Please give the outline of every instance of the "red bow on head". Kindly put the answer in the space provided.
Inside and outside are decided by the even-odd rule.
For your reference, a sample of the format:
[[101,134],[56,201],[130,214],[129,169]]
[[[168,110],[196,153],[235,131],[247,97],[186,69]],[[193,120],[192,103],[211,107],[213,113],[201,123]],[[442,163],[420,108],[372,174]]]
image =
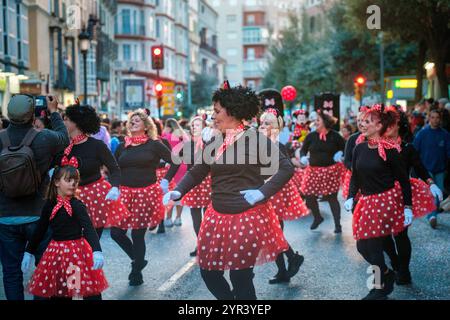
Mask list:
[[70,198],[64,198],[58,195],[57,198],[57,203],[55,207],[53,209],[49,220],[52,220],[58,211],[63,207],[65,208],[69,216],[72,216],[72,208],[70,202]]
[[276,116],[277,118],[278,114],[278,113],[276,109],[272,108],[269,108],[265,110],[265,112],[270,113]]
[[75,168],[78,168],[79,166],[78,162],[76,158],[77,157],[73,157],[69,160],[65,155],[62,159],[61,163],[61,167],[67,166],[71,166]]
[[270,99],[267,99],[266,97],[265,101],[265,105],[266,107],[269,106],[275,106],[275,100],[274,98]]
[[223,89],[226,90],[230,89],[230,85],[228,80],[225,80],[223,84]]

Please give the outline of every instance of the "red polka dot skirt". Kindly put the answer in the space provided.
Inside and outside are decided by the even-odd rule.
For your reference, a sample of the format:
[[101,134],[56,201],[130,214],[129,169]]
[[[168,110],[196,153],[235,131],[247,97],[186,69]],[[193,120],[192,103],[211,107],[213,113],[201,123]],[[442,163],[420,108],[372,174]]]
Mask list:
[[77,240],[63,241],[51,241],[39,263],[28,285],[28,291],[35,296],[44,297],[85,297],[98,295],[108,288],[108,283],[104,275],[103,270],[93,270],[93,255],[91,247],[85,239],[83,238]]
[[270,198],[270,201],[275,212],[279,220],[287,221],[288,220],[294,220],[308,215],[309,211],[306,205],[301,197],[299,192],[292,178],[280,191]]
[[353,235],[356,240],[383,237],[390,235],[395,235],[404,230],[404,209],[401,189],[396,185],[395,187],[382,193],[373,195],[361,195],[353,213]]
[[161,188],[157,182],[147,187],[141,188],[133,188],[122,186],[120,188],[122,201],[132,215],[121,222],[118,227],[122,229],[138,229],[151,228],[157,226],[164,219],[165,211],[162,201],[162,196],[163,196]]
[[300,190],[302,182],[305,169],[299,168],[295,168],[295,170],[294,174],[292,178],[292,180],[298,190]]
[[93,224],[94,228],[107,228],[112,226],[116,226],[122,221],[127,218],[130,214],[125,205],[121,202],[121,198],[117,201],[104,200],[106,196],[112,187],[110,183],[103,178],[93,183],[84,186],[80,186],[77,195],[78,198],[84,203],[88,210],[89,215]]
[[308,166],[305,170],[301,185],[301,191],[303,195],[307,195],[322,196],[333,194],[338,192],[341,185],[342,175],[342,171],[343,167],[341,163],[337,163],[337,164],[326,167],[318,167]]
[[[159,168],[156,170],[157,182],[159,185],[161,181],[167,173],[169,169],[169,167],[162,167],[164,168]],[[169,184],[169,191],[175,189],[176,185],[175,180],[174,182],[173,178]]]
[[214,210],[211,204],[208,207],[203,218],[198,238],[198,254],[197,259],[201,269],[208,270],[238,270],[250,268],[255,266],[274,261],[279,253],[286,251],[288,248],[288,244],[285,239],[277,217],[271,205],[269,202],[256,206],[240,214],[222,214]]
[[342,185],[342,195],[344,199],[347,199],[349,194],[350,184],[351,179],[352,175],[352,171],[347,169],[344,174],[344,177]]
[[202,182],[186,194],[181,201],[181,204],[190,208],[206,208],[211,201],[211,178],[209,174]]
[[430,190],[428,184],[421,180],[413,178],[410,179],[411,184],[413,205],[413,214],[415,218],[419,218],[429,214],[436,210],[435,199]]

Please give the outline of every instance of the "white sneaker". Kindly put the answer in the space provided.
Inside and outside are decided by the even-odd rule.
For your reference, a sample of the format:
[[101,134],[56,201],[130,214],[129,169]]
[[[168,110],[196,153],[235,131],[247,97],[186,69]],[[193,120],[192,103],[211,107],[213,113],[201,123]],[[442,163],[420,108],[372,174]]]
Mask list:
[[174,222],[174,225],[177,226],[182,226],[182,222],[181,217],[177,218],[176,218]]
[[164,226],[170,228],[172,228],[174,225],[171,219],[165,219],[164,222]]

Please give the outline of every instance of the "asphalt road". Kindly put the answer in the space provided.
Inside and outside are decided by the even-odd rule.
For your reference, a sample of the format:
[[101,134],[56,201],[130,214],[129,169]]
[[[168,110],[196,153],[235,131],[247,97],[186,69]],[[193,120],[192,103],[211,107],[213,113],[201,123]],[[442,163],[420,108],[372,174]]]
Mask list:
[[[268,281],[277,271],[274,263],[255,268],[255,287],[259,299],[282,300],[309,300],[313,299],[358,300],[367,294],[366,282],[369,275],[366,272],[368,265],[358,253],[351,232],[351,215],[342,210],[343,233],[339,236],[334,234],[333,220],[327,203],[320,203],[321,210],[326,220],[316,231],[308,230],[312,220],[311,216],[285,224],[285,234],[292,247],[306,258],[298,274],[287,284],[269,285]],[[104,299],[113,300],[207,300],[215,298],[209,293],[201,278],[198,267],[189,255],[195,245],[195,239],[188,208],[183,211],[183,226],[167,229],[165,234],[148,233],[146,237],[148,266],[143,271],[145,283],[139,287],[129,287],[127,278],[131,268],[129,259],[111,239],[107,230],[104,234],[101,243],[105,254],[106,264],[104,268],[110,287],[103,295]],[[396,300],[435,299],[450,300],[450,214],[440,214],[438,230],[432,230],[425,219],[415,220],[409,232],[413,247],[411,270],[413,278],[413,284],[409,286],[396,286],[391,298]],[[0,300],[5,299],[2,283],[0,281]],[[26,280],[31,275],[27,273]]]

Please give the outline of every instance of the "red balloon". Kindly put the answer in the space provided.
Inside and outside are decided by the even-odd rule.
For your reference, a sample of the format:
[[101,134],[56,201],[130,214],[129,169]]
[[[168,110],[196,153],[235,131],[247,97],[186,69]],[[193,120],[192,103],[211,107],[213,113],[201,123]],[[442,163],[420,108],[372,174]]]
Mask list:
[[289,86],[285,86],[281,91],[281,94],[284,100],[287,101],[291,101],[295,100],[297,93],[297,92],[294,86],[288,85]]

